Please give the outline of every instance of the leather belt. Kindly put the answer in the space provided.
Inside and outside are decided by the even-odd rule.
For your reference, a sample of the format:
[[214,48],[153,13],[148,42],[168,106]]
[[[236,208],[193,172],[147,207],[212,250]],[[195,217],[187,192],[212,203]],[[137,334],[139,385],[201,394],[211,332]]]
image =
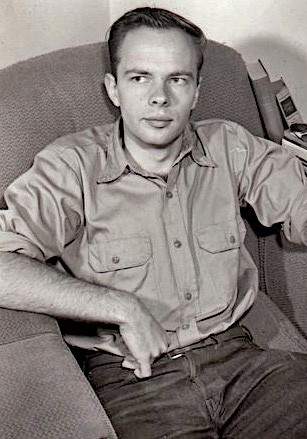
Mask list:
[[166,356],[171,359],[175,359],[180,357],[186,352],[197,349],[203,348],[208,346],[215,345],[235,339],[248,339],[252,342],[252,336],[250,332],[246,327],[242,325],[237,324],[232,326],[225,331],[220,333],[211,335],[208,337],[200,341],[187,346],[181,348],[177,348],[172,351],[167,353]]

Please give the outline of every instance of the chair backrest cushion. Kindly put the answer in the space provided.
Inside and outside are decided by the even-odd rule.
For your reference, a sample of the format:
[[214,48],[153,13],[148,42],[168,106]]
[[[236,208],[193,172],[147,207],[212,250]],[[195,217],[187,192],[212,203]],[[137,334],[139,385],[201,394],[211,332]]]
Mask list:
[[[118,112],[110,103],[103,85],[104,73],[109,70],[109,62],[105,43],[98,43],[57,51],[13,65],[0,71],[0,152],[1,156],[0,179],[0,207],[4,207],[3,193],[8,184],[30,167],[35,154],[44,146],[60,136],[92,126],[110,122],[117,118]],[[230,48],[210,40],[205,55],[205,61],[202,73],[203,78],[199,102],[192,117],[196,120],[214,117],[237,121],[255,134],[263,135],[261,124],[243,61],[238,53]]]

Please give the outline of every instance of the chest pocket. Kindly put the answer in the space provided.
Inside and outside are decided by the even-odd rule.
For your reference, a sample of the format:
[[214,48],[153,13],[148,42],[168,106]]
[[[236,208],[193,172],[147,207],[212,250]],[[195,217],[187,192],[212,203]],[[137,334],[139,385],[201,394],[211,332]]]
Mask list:
[[196,235],[198,247],[197,251],[200,271],[200,283],[201,287],[207,294],[210,303],[207,308],[211,309],[212,313],[217,310],[222,310],[227,308],[233,301],[236,293],[239,273],[240,247],[243,242],[246,230],[244,223],[240,218],[226,221],[210,225],[200,230]]
[[107,240],[100,239],[99,233],[94,240],[89,247],[89,263],[92,268],[92,280],[97,283],[107,287],[125,291],[136,294],[143,299],[145,294],[152,296],[155,292],[155,279],[153,265],[151,238],[145,237],[131,237],[119,239]]
[[103,273],[141,266],[145,264],[151,258],[152,254],[151,242],[149,238],[143,237],[131,237],[129,238],[117,239],[105,241],[98,241],[97,239],[89,246],[89,262],[93,269],[98,272]]
[[197,240],[200,248],[210,253],[214,254],[234,249],[239,248],[241,239],[240,235],[240,228],[244,235],[245,231],[245,227],[243,221],[239,223],[242,226],[239,228],[236,220],[232,220],[230,221],[224,222],[207,226],[197,234]]

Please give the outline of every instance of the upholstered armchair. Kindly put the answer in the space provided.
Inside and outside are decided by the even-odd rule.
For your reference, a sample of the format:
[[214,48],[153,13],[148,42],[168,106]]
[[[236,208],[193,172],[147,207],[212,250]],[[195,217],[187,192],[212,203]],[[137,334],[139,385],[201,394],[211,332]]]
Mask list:
[[[57,321],[49,316],[11,310],[0,308],[0,437],[14,439],[67,439],[85,439],[117,438],[115,433],[103,409],[62,336]],[[104,44],[94,44],[58,51],[19,63],[0,71],[0,206],[5,209],[3,193],[7,185],[30,166],[34,156],[39,150],[59,136],[91,126],[113,121],[119,115],[109,102],[102,84],[108,63]],[[244,213],[248,225],[247,244],[258,267],[261,292],[252,310],[243,319],[259,345],[302,352],[307,352],[307,340],[303,337],[307,334],[306,263],[306,250],[285,242],[278,230],[261,227],[255,220],[251,211],[245,208]],[[233,120],[243,125],[256,135],[264,136],[261,122],[243,61],[238,53],[223,45],[209,41],[202,74],[203,78],[199,102],[193,114],[193,119],[220,118]]]

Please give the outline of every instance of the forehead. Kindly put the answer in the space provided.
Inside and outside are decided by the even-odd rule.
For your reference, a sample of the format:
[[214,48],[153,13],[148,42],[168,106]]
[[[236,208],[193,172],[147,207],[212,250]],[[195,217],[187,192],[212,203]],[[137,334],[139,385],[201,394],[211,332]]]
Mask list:
[[189,35],[179,29],[154,29],[143,27],[130,31],[127,33],[119,49],[119,56],[118,71],[123,71],[135,68],[139,69],[158,68],[181,70],[189,70],[193,72],[197,71],[197,52],[192,39]]

